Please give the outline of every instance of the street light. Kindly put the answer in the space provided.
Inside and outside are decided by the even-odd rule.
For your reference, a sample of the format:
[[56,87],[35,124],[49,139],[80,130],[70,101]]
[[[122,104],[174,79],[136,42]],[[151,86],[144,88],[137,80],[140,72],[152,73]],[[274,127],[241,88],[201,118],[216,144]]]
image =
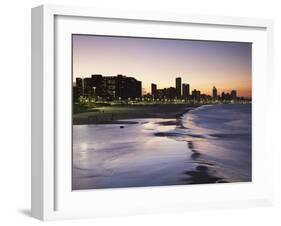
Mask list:
[[93,95],[95,99],[96,91],[95,93],[96,87],[92,87],[93,91]]

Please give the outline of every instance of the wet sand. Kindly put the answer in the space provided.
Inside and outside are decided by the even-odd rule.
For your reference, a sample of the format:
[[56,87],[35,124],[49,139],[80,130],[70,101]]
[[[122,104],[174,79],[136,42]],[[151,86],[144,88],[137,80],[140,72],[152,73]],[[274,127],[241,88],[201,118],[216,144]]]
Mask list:
[[199,106],[200,105],[174,104],[155,104],[153,105],[119,105],[100,107],[90,110],[86,112],[74,113],[73,116],[73,125],[78,125],[101,124],[119,124],[118,120],[134,119],[143,118],[157,118],[174,119],[178,118],[189,110]]
[[[188,107],[184,109],[184,115],[179,115],[173,118],[136,118],[131,119],[117,120],[110,124],[82,125],[74,126],[73,167],[73,189],[94,189],[132,187],[159,186],[194,184],[226,183],[233,182],[246,182],[251,181],[250,163],[246,161],[251,156],[244,152],[245,147],[250,150],[250,136],[245,133],[245,127],[231,127],[228,133],[225,128],[212,131],[204,128],[194,127],[192,119],[187,119],[182,116],[190,115],[189,111],[196,108]],[[236,121],[237,125],[244,125],[244,123]],[[249,166],[244,170],[240,170],[245,166]],[[243,137],[245,144],[240,142]],[[229,118],[233,118],[232,114]]]

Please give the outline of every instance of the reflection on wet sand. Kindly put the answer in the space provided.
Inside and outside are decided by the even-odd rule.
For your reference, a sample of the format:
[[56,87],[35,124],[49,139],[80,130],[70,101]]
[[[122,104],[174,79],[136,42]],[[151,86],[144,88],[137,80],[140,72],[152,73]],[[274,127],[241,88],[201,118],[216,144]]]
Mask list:
[[79,125],[73,127],[73,179],[72,183],[73,189],[113,188],[126,187],[195,184],[220,183],[251,181],[251,136],[250,132],[251,122],[247,106],[226,106],[206,106],[195,109],[176,119],[162,119],[158,118],[125,120],[115,124],[95,125]]

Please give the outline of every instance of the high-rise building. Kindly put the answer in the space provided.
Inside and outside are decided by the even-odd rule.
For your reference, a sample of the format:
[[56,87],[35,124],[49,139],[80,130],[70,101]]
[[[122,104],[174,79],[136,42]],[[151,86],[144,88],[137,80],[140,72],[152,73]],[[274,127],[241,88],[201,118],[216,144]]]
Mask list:
[[157,85],[152,83],[151,86],[151,94],[153,98],[157,98]]
[[76,94],[75,94],[78,98],[84,96],[83,89],[84,91],[83,86],[83,79],[81,78],[76,78],[76,90],[75,88]]
[[170,99],[175,99],[176,95],[176,89],[174,87],[170,87],[166,89],[165,90],[165,94],[166,98],[172,100]]
[[106,100],[110,100],[118,98],[124,100],[129,99],[138,99],[142,97],[142,83],[134,78],[121,75],[113,76],[108,76],[104,77],[101,75],[93,75],[90,77],[82,79],[80,78],[76,78],[76,83],[75,94],[76,96],[93,97],[100,98]]
[[183,83],[182,86],[182,97],[185,99],[189,98],[190,94],[190,85],[186,83]]
[[92,75],[91,76],[91,92],[93,96],[97,97],[101,97],[105,95],[104,90],[105,86],[104,88],[104,83],[103,76],[100,74],[94,74]]
[[141,99],[142,97],[142,82],[137,80],[135,80],[136,86],[136,90],[135,91],[136,95],[135,98]]
[[109,76],[111,77],[106,77],[102,78],[103,90],[103,97],[108,100],[110,100],[115,99],[116,95],[116,80],[115,78],[117,77]]
[[201,94],[202,93],[198,90],[194,89],[192,92],[192,98],[198,100],[200,100]]
[[237,98],[237,91],[236,90],[232,90],[230,95],[232,100],[236,100]]
[[176,80],[176,96],[177,98],[181,98],[181,77],[177,77]]
[[166,97],[166,88],[162,89],[157,89],[157,98],[161,100],[165,99]]
[[217,98],[218,93],[217,95],[217,89],[214,85],[213,88],[212,92],[213,98]]
[[170,88],[158,89],[157,92],[157,98],[161,99],[159,100],[163,100],[167,99],[172,100],[176,98],[176,88],[174,87],[168,87]]
[[222,93],[221,97],[223,101],[224,100],[230,100],[231,99],[231,95],[228,91],[227,93],[223,92]]
[[142,94],[142,86],[141,81],[139,81],[132,77],[127,77],[120,74],[115,77],[116,81],[116,97],[122,99],[132,99],[141,98]]
[[77,101],[79,97],[77,94],[77,92],[76,85],[73,85],[72,90],[72,97],[74,101]]
[[226,96],[225,92],[222,92],[221,96],[222,100],[224,100]]
[[84,85],[83,88],[83,92],[85,97],[92,97],[94,95],[94,91],[92,82],[92,78],[84,78],[83,81]]

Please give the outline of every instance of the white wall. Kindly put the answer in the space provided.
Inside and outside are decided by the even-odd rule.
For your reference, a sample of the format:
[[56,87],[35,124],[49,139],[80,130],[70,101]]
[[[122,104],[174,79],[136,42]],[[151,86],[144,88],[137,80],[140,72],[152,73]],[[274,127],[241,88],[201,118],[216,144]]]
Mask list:
[[[30,197],[30,8],[43,3],[53,3],[49,1],[21,0],[1,1],[0,21],[1,25],[0,46],[0,94],[1,98],[0,125],[1,136],[0,141],[0,179],[1,183],[0,194],[0,225],[33,225],[42,223],[29,217]],[[85,0],[76,1],[72,0],[58,0],[52,2],[58,4],[76,4],[103,7],[144,10],[180,12],[196,14],[227,15],[252,17],[273,18],[275,22],[275,81],[276,86],[275,93],[275,104],[272,108],[272,113],[276,118],[281,115],[280,107],[281,103],[280,87],[281,82],[279,65],[281,60],[280,52],[281,48],[281,15],[277,0],[263,0],[259,1],[241,0],[204,0],[189,1],[171,0],[167,1],[161,0],[139,0],[135,1],[117,0],[105,0],[101,1]],[[190,212],[183,214],[177,214],[149,216],[136,216],[132,217],[76,221],[54,222],[50,224],[69,225],[78,225],[82,224],[91,225],[172,225],[209,225],[237,225],[241,224],[260,225],[281,225],[281,199],[280,195],[281,187],[281,166],[281,149],[277,146],[280,139],[280,119],[272,119],[268,122],[273,133],[271,137],[272,149],[276,150],[275,172],[270,175],[275,177],[276,183],[276,207],[268,208],[244,209],[213,211]]]

